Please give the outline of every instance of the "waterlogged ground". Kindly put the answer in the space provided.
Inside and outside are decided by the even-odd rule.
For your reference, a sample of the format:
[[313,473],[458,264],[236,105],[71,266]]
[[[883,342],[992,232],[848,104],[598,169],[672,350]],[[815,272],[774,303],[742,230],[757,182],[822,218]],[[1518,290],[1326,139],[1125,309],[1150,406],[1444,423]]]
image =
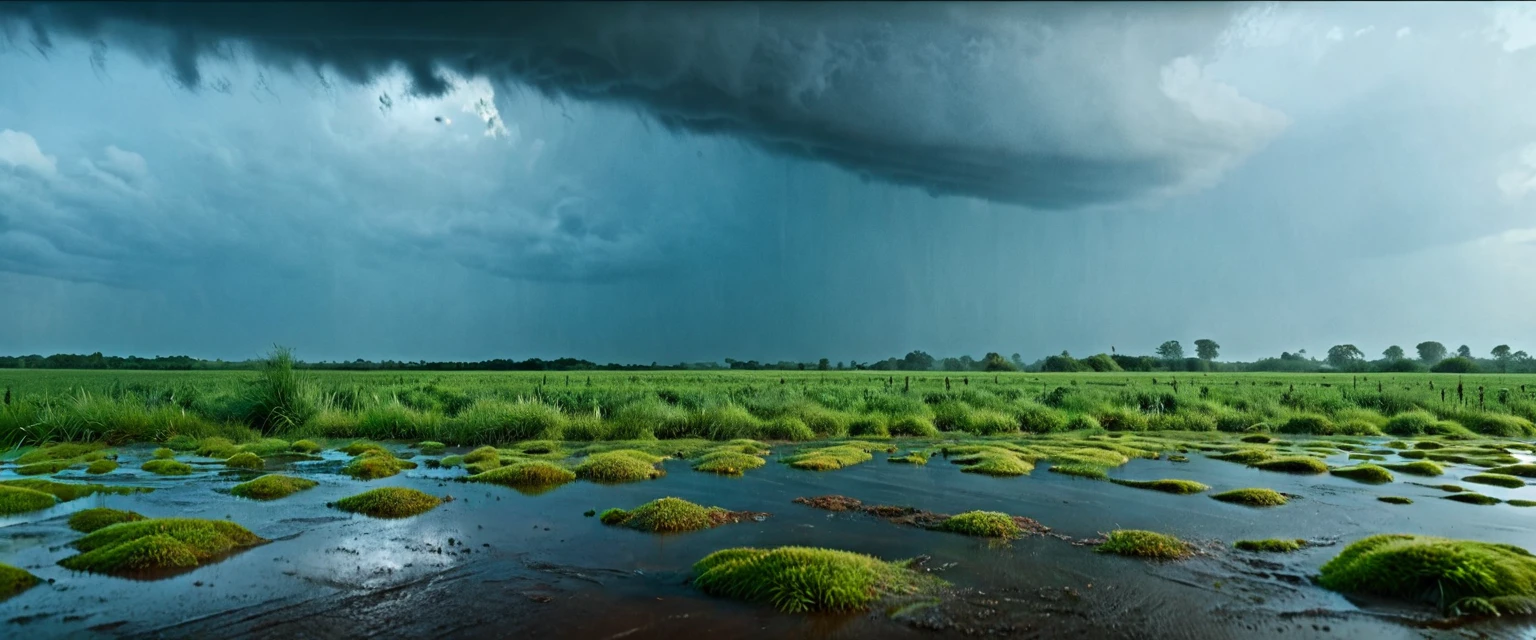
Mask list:
[[[138,470],[150,447],[119,448],[122,470],[99,478],[68,470],[54,478],[156,487],[154,493],[88,497],[22,516],[0,518],[0,560],[50,581],[0,604],[0,637],[224,637],[303,638],[372,635],[384,637],[529,637],[629,638],[669,636],[867,638],[956,636],[990,632],[1020,637],[1151,638],[1532,636],[1536,629],[1529,619],[1505,618],[1448,627],[1428,608],[1347,598],[1311,585],[1309,577],[1346,543],[1374,533],[1402,532],[1510,543],[1536,549],[1536,509],[1463,504],[1442,499],[1446,492],[1410,483],[1455,483],[1493,497],[1536,499],[1536,488],[1507,489],[1461,482],[1477,468],[1450,464],[1444,477],[1370,485],[1328,475],[1299,477],[1191,455],[1188,463],[1138,459],[1110,472],[1114,478],[1198,480],[1214,487],[1205,495],[1173,495],[1051,473],[1044,462],[1028,477],[996,478],[967,474],[938,456],[925,466],[888,464],[881,452],[870,462],[831,472],[800,471],[772,462],[737,479],[692,471],[685,461],[669,460],[662,479],[618,486],[573,482],[537,496],[507,488],[454,482],[463,470],[422,468],[366,483],[339,474],[345,455],[329,450],[324,461],[270,462],[268,469],[315,479],[319,487],[268,503],[232,498],[226,490],[257,472],[229,472],[211,460],[190,477],[162,478]],[[722,547],[800,545],[852,550],[891,559],[929,556],[924,565],[956,586],[940,605],[916,611],[804,616],[703,596],[687,586],[691,563]],[[100,506],[131,510],[152,517],[228,518],[273,541],[179,576],[148,582],[71,572],[56,565],[79,535],[64,525],[70,512]],[[793,498],[830,494],[951,514],[978,508],[1028,516],[1071,538],[1090,538],[1117,528],[1150,529],[1195,541],[1206,553],[1186,561],[1162,563],[1104,555],[1055,537],[1033,537],[1002,543],[896,525],[867,515],[821,511],[793,503]],[[633,506],[667,495],[730,509],[769,512],[768,518],[693,533],[662,536],[602,525],[584,511]],[[335,511],[326,503],[377,486],[406,486],[455,499],[419,517],[389,522]],[[1300,497],[1279,508],[1256,509],[1213,501],[1207,494],[1240,487],[1267,487]],[[1235,539],[1303,537],[1317,544],[1294,554],[1249,554],[1230,549]],[[1400,507],[1375,500],[1380,494],[1410,497],[1415,503]],[[1350,464],[1341,453],[1327,459],[1330,465]]]

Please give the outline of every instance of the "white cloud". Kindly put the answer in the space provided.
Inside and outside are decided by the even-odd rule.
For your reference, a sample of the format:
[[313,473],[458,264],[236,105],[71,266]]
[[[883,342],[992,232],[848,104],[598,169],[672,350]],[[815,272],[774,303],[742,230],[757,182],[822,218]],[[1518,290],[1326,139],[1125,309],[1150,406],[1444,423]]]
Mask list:
[[1325,37],[1329,40],[1334,41],[1342,41],[1344,37],[1342,29],[1337,26],[1333,26],[1327,33]]
[[1485,33],[1489,40],[1500,44],[1506,52],[1514,52],[1536,45],[1536,8],[1527,3],[1501,3],[1493,10],[1493,24],[1486,29]]
[[1396,38],[1401,39],[1408,37],[1412,32],[1411,28],[1406,26],[1401,28],[1396,32]]
[[1375,25],[1369,25],[1354,32],[1354,36],[1358,38],[1373,32],[1375,29]]
[[147,177],[149,173],[147,162],[140,154],[118,148],[114,145],[110,145],[104,150],[105,160],[96,166],[123,179],[130,182],[141,180]]
[[1536,143],[1527,146],[1518,153],[1511,162],[1513,166],[1499,175],[1496,182],[1499,189],[1505,196],[1511,199],[1520,199],[1536,188]]
[[27,133],[6,129],[0,131],[0,163],[15,168],[25,168],[45,176],[53,176],[57,174],[57,162],[55,157],[44,154],[34,138]]

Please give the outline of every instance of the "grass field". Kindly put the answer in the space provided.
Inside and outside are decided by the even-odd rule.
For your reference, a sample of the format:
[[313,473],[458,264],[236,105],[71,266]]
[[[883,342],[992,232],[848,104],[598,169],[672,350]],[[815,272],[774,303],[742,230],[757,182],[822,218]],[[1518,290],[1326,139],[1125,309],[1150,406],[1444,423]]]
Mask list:
[[433,440],[453,444],[502,444],[533,439],[594,440],[677,438],[792,440],[844,437],[930,436],[947,431],[984,435],[1103,429],[1109,431],[1261,431],[1323,435],[1451,435],[1471,433],[1503,437],[1536,436],[1536,376],[1407,374],[1002,373],[768,372],[416,373],[296,371],[279,355],[261,372],[147,372],[46,370],[0,370],[7,403],[0,406],[0,444],[8,446],[56,441],[162,441],[176,435],[229,437],[239,442],[263,436]]

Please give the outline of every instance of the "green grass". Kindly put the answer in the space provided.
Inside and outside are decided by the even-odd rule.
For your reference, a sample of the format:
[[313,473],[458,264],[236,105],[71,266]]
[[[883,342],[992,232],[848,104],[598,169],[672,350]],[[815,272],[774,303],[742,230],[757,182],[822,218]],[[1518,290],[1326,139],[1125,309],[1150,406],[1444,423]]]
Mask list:
[[1410,498],[1395,496],[1378,496],[1376,500],[1386,503],[1396,505],[1406,505],[1414,503]]
[[674,497],[664,497],[644,504],[631,510],[615,509],[605,510],[599,518],[603,524],[624,527],[654,533],[671,533],[688,532],[711,528],[728,522],[729,511],[718,507],[705,507]]
[[1286,504],[1288,500],[1284,495],[1270,489],[1260,488],[1244,488],[1213,494],[1212,498],[1221,501],[1248,506],[1261,507],[1278,506]]
[[119,466],[115,460],[105,459],[92,462],[88,465],[86,471],[87,474],[96,475],[106,474],[116,470]]
[[231,488],[231,494],[239,497],[264,501],[279,499],[298,492],[312,488],[319,484],[315,481],[303,478],[273,474],[268,474],[237,485]]
[[1165,479],[1146,481],[1142,481],[1118,479],[1110,479],[1114,483],[1126,486],[1176,494],[1191,494],[1200,493],[1210,489],[1207,485],[1190,480],[1172,479]]
[[1329,468],[1322,460],[1309,456],[1283,456],[1262,460],[1251,465],[1262,470],[1299,474],[1321,474],[1329,472]]
[[1519,477],[1511,475],[1492,473],[1482,473],[1463,477],[1462,480],[1466,482],[1482,484],[1510,488],[1517,488],[1525,486],[1525,481]]
[[53,495],[60,501],[69,501],[97,494],[122,495],[152,492],[153,488],[124,486],[59,482],[42,479],[30,479],[0,480],[0,487],[14,487],[34,490]]
[[0,564],[0,603],[31,588],[40,582],[36,577],[24,570],[5,564]]
[[654,466],[660,462],[660,458],[640,451],[625,449],[591,454],[577,464],[574,469],[575,474],[581,478],[598,482],[611,483],[634,482],[663,477],[664,471]]
[[1000,538],[1014,538],[1022,536],[1023,531],[1010,515],[1001,512],[971,511],[952,516],[946,519],[937,526],[939,530],[979,537]]
[[59,564],[71,570],[110,574],[132,574],[190,569],[238,550],[266,542],[241,526],[227,521],[178,518],[131,521],[110,525],[88,534],[71,544],[82,553],[61,560]]
[[309,454],[311,455],[320,453],[322,449],[321,445],[312,440],[306,439],[300,439],[291,443],[289,450],[296,453]]
[[1090,463],[1068,462],[1066,463],[1053,463],[1049,468],[1051,472],[1072,476],[1100,480],[1108,480],[1107,467]]
[[1445,472],[1441,466],[1433,462],[1425,460],[1421,460],[1407,463],[1384,463],[1378,466],[1391,470],[1412,475],[1431,477],[1441,475]]
[[1330,474],[1362,482],[1374,484],[1387,483],[1394,481],[1394,476],[1386,469],[1380,466],[1372,464],[1360,464],[1347,467],[1338,467],[1329,470]]
[[384,478],[394,476],[404,470],[416,468],[416,463],[410,461],[397,458],[384,449],[363,449],[361,453],[341,469],[342,473],[351,477],[362,480],[368,480]]
[[575,472],[558,464],[546,461],[530,460],[496,468],[464,478],[464,481],[496,484],[515,487],[553,487],[573,480],[578,476]]
[[783,458],[784,462],[797,469],[822,471],[839,469],[868,461],[873,458],[867,447],[847,444],[811,448]]
[[157,448],[152,451],[152,457],[156,459],[174,459],[176,452],[170,448],[163,447]]
[[1506,504],[1517,507],[1536,507],[1536,501],[1519,499],[1507,500]]
[[1115,530],[1107,535],[1104,542],[1096,547],[1096,552],[1144,558],[1169,560],[1186,558],[1194,553],[1193,545],[1169,535],[1143,530]]
[[107,508],[93,508],[76,512],[68,519],[68,527],[82,533],[90,533],[114,524],[144,520],[144,516],[135,512],[118,510]]
[[224,462],[226,466],[232,468],[252,470],[262,470],[265,466],[265,461],[255,453],[247,452],[242,452],[230,457]]
[[725,450],[708,453],[694,461],[693,469],[697,471],[715,473],[725,475],[741,475],[746,471],[764,466],[766,462],[763,458],[738,451]]
[[58,501],[54,495],[33,489],[13,486],[0,485],[0,515],[12,515],[45,509],[54,506]]
[[1253,552],[1262,552],[1285,553],[1297,551],[1306,546],[1306,541],[1302,539],[1262,539],[1260,540],[1239,540],[1233,544],[1236,549]]
[[1524,463],[1507,465],[1494,467],[1487,470],[1488,473],[1501,474],[1531,478],[1536,478],[1536,464]]
[[1321,567],[1317,581],[1323,587],[1340,592],[1367,594],[1432,604],[1448,615],[1526,613],[1536,595],[1536,559],[1524,549],[1510,545],[1402,534],[1375,535],[1355,542]]
[[707,594],[770,605],[784,612],[794,613],[863,611],[888,598],[914,595],[943,584],[936,579],[913,572],[899,563],[886,562],[874,557],[845,551],[800,547],[780,547],[772,549],[736,548],[717,551],[698,561],[693,568],[693,586]]
[[376,518],[395,519],[411,517],[430,511],[441,504],[441,500],[418,490],[400,487],[381,487],[338,500],[334,503],[334,507],[343,511],[365,515]]
[[1502,502],[1500,499],[1480,494],[1467,492],[1450,494],[1442,497],[1445,499],[1471,504],[1483,506],[1495,505]]
[[188,475],[193,473],[193,469],[190,465],[174,460],[156,459],[145,462],[141,465],[140,469],[157,475],[176,476]]

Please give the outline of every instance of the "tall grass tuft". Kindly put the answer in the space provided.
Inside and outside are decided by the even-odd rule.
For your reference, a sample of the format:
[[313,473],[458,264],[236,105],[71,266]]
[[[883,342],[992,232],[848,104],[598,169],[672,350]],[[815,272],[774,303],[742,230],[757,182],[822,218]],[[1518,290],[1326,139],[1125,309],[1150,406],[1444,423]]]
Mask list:
[[246,417],[249,424],[265,435],[302,427],[316,412],[315,400],[312,387],[295,372],[291,349],[278,346],[261,363],[261,369],[247,390],[249,404]]

